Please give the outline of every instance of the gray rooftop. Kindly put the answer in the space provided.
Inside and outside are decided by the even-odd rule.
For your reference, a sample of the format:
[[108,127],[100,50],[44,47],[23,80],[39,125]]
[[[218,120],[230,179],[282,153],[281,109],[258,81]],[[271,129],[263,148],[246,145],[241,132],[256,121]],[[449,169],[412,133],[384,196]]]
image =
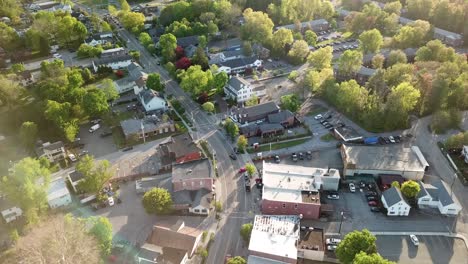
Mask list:
[[201,189],[199,190],[185,190],[172,193],[172,195],[175,204],[188,204],[192,207],[196,207],[200,205],[206,208],[209,208],[213,197],[211,191],[209,191],[205,189]]
[[173,181],[191,179],[195,179],[212,178],[212,172],[210,162],[207,158],[199,160],[188,162],[180,164],[175,164],[172,169],[172,177]]
[[268,102],[248,107],[237,109],[237,113],[242,115],[246,114],[248,116],[255,116],[262,115],[270,113],[274,113],[275,111],[279,111],[279,107],[277,106],[275,102],[271,101]]
[[434,32],[437,34],[443,35],[448,38],[455,39],[461,39],[464,37],[460,34],[456,33],[445,30],[438,28],[434,28]]
[[94,61],[94,63],[96,66],[108,64],[108,63],[124,61],[132,60],[132,56],[128,55],[129,54],[124,54],[124,55],[108,57],[99,59]]
[[43,149],[49,150],[53,150],[64,147],[64,143],[61,141],[57,141],[57,142],[46,144],[49,142],[43,144]]
[[225,57],[230,57],[239,56],[243,55],[243,53],[241,49],[237,49],[235,50],[231,50],[223,51],[224,58]]
[[268,115],[268,117],[267,118],[269,123],[279,123],[283,122],[289,118],[292,117],[294,117],[294,115],[291,111],[287,110],[283,110],[283,111],[276,113]]
[[425,190],[427,191],[434,201],[440,201],[440,203],[444,206],[450,205],[454,203],[454,200],[453,200],[447,187],[442,181],[437,179],[438,180],[435,180],[431,181],[430,185],[428,185],[424,184]]
[[237,76],[233,76],[235,77],[230,78],[228,84],[230,87],[237,91],[241,90],[242,85],[247,86],[251,84],[246,80],[244,78]]
[[399,189],[395,187],[391,187],[391,188],[383,192],[383,196],[386,202],[388,207],[390,207],[404,200],[404,199]]
[[222,62],[219,64],[222,66],[234,68],[237,68],[243,66],[249,65],[254,63],[257,59],[256,57],[247,57],[243,58],[239,58]]
[[[329,24],[327,20],[323,19],[319,19],[310,21],[302,22],[301,24],[301,28],[303,28],[309,26],[313,29],[318,26],[324,25],[328,25]],[[296,25],[294,24],[290,24],[288,25],[278,26],[277,29],[281,28],[285,28],[290,29],[292,30],[296,28]]]
[[150,120],[132,119],[128,119],[120,122],[124,135],[129,135],[134,134],[141,133],[142,128],[142,124],[143,125],[145,133],[151,132],[167,126],[171,124],[167,122],[165,123],[158,123]]
[[177,45],[182,47],[183,48],[188,47],[186,46],[192,45],[197,46],[199,42],[198,37],[199,36],[186,36],[188,37],[177,38]]

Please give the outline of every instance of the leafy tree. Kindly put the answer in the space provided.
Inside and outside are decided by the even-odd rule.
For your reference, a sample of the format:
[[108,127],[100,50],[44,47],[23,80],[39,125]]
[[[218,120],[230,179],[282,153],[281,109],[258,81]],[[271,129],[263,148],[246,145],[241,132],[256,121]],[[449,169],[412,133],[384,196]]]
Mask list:
[[160,24],[164,26],[168,26],[170,24],[174,21],[180,21],[184,18],[188,19],[190,22],[194,16],[193,8],[191,4],[188,2],[184,1],[180,1],[180,2],[171,3],[171,4],[165,6],[162,10],[159,19]]
[[139,39],[138,37],[140,43],[145,47],[147,48],[150,44],[153,44],[153,41],[151,37],[148,33],[144,32],[142,32],[141,34],[140,32]]
[[18,205],[23,211],[28,223],[34,223],[38,221],[38,217],[46,212],[48,208],[47,199],[47,193],[50,182],[50,172],[48,168],[42,166],[39,160],[27,157],[14,164],[12,168],[12,172],[7,176],[3,176],[0,186],[0,191],[5,194],[8,199]]
[[277,24],[285,24],[292,23],[296,21],[308,21],[312,20],[320,15],[321,18],[330,19],[332,18],[335,12],[332,4],[325,1],[292,0],[284,0],[277,3],[274,2],[268,6],[268,11],[274,19]]
[[231,258],[229,259],[227,263],[228,264],[247,264],[246,260],[244,258],[240,256],[235,256],[237,257]]
[[255,166],[251,163],[247,163],[245,166],[245,168],[249,176],[253,176],[255,174],[256,170]]
[[360,86],[355,80],[351,80],[346,82],[342,82],[339,87],[335,92],[336,94],[332,96],[334,96],[335,104],[340,110],[354,118],[358,118],[365,108],[367,101],[369,97],[368,92],[365,88]]
[[172,209],[172,203],[173,205],[172,199],[170,193],[166,189],[160,188],[154,188],[144,194],[142,202],[145,209],[148,214],[165,214],[169,213]]
[[280,100],[281,102],[281,107],[284,109],[286,109],[292,112],[294,112],[298,111],[301,105],[301,103],[297,95],[295,94],[289,94],[291,95],[286,95],[282,96]]
[[120,0],[121,10],[124,12],[129,12],[131,11],[131,7],[126,0]]
[[381,54],[377,54],[373,56],[372,61],[372,65],[374,69],[379,69],[383,68],[383,67],[385,60],[385,56],[384,56]]
[[248,146],[248,142],[247,138],[243,135],[240,135],[238,139],[237,144],[238,149],[243,151]]
[[79,182],[78,189],[86,193],[97,194],[103,187],[106,182],[112,177],[114,172],[110,167],[109,161],[105,160],[100,161],[96,162],[93,157],[89,155],[85,155],[79,161],[76,166],[77,171],[83,174],[84,180]]
[[388,13],[393,13],[399,15],[400,15],[402,7],[402,3],[401,5],[400,1],[393,1],[395,2],[390,2],[386,3],[384,7],[384,11]]
[[450,128],[456,128],[459,126],[461,118],[460,114],[458,110],[454,108],[453,108],[449,110],[439,110],[435,112],[432,116],[431,125],[431,130],[436,133],[439,134],[444,133]]
[[24,96],[26,92],[26,90],[15,81],[6,78],[1,75],[0,76],[0,105],[8,107],[9,110],[12,110],[14,106],[17,106],[21,104],[21,100]]
[[223,89],[227,83],[229,79],[227,74],[226,73],[221,71],[221,72],[216,73],[214,76],[213,83],[214,81],[214,86],[219,94]]
[[98,116],[108,111],[109,110],[109,106],[107,102],[107,98],[105,93],[101,90],[94,88],[88,90],[88,92],[84,95],[83,100],[83,108],[88,115],[93,116]]
[[161,81],[161,78],[159,74],[157,73],[152,73],[148,75],[146,83],[147,88],[159,92],[163,92],[165,88],[165,84]]
[[216,201],[215,204],[215,209],[217,213],[222,212],[222,203],[220,201]]
[[391,184],[392,187],[395,187],[399,189],[401,188],[400,183],[397,181],[393,181]]
[[258,104],[258,97],[256,95],[252,95],[244,104],[248,107],[249,106],[253,106]]
[[30,121],[26,121],[21,125],[19,133],[21,140],[21,141],[25,146],[29,148],[33,147],[35,142],[36,142],[37,138],[38,129],[36,124],[35,123]]
[[436,61],[441,62],[454,61],[456,56],[455,50],[453,48],[445,46],[439,39],[430,41],[424,46],[417,50],[415,60],[418,61]]
[[271,39],[272,35],[272,31],[274,24],[268,16],[268,15],[260,11],[254,11],[250,8],[244,9],[243,15],[245,22],[241,27],[241,38],[244,40],[248,40],[259,43],[265,44]]
[[89,219],[90,223],[92,226],[89,232],[93,235],[95,236],[99,243],[99,245],[101,249],[102,254],[105,256],[109,255],[111,253],[112,245],[112,236],[113,238],[112,229],[112,225],[107,217],[93,217]]
[[80,58],[83,58],[96,57],[100,56],[103,50],[99,45],[95,47],[85,44],[81,44],[77,52],[77,56]]
[[198,47],[194,55],[191,60],[191,63],[194,64],[199,65],[201,66],[203,70],[205,70],[209,68],[209,63],[208,58],[205,53],[203,49],[200,47]]
[[242,51],[244,56],[248,56],[248,57],[252,55],[253,52],[251,42],[249,41],[243,41],[242,46]]
[[362,53],[356,50],[347,50],[339,57],[338,62],[338,68],[340,72],[344,75],[348,75],[348,76],[356,73],[361,68],[362,64],[363,57]]
[[175,58],[175,50],[177,47],[177,41],[175,36],[169,33],[161,36],[159,40],[159,44],[161,48],[161,52],[165,61],[167,62],[169,61],[173,61]]
[[207,40],[206,36],[202,35],[198,37],[199,47],[203,49],[205,49],[207,46],[208,41]]
[[240,234],[244,241],[244,242],[248,243],[250,240],[250,238],[253,226],[252,223],[242,224],[240,231]]
[[311,30],[306,30],[304,34],[305,36],[304,38],[308,45],[313,46],[315,46],[317,42],[317,36],[315,32]]
[[352,263],[355,258],[355,256],[362,252],[366,254],[372,254],[377,252],[376,243],[376,237],[370,233],[366,228],[361,231],[357,230],[349,233],[345,236],[342,242],[338,244],[336,251],[336,255],[340,262],[345,264]]
[[[394,264],[396,263],[383,258],[380,254],[376,253],[368,254],[364,252],[359,252],[355,257],[352,263],[355,264]],[[399,3],[398,0],[397,3]]]
[[407,59],[406,55],[403,51],[399,50],[392,50],[389,54],[387,61],[387,67],[390,67],[396,64],[401,63],[407,63]]
[[11,69],[12,72],[15,73],[20,73],[26,70],[25,69],[25,68],[23,63],[14,63],[16,64],[12,64]]
[[407,180],[409,181],[405,181],[401,186],[401,191],[404,196],[409,199],[413,199],[416,198],[416,197],[420,191],[420,187],[418,183],[412,180]]
[[141,13],[135,12],[120,12],[119,15],[120,20],[123,26],[128,30],[133,31],[131,32],[136,33],[138,32],[143,28],[145,20],[145,16]]
[[101,89],[105,95],[105,96],[108,101],[112,101],[120,97],[114,82],[110,79],[106,78],[101,83]]
[[309,87],[310,91],[316,94],[321,95],[323,94],[323,84],[324,82],[333,78],[333,70],[330,68],[325,68],[320,71],[312,70],[308,70],[305,76],[304,80],[304,84],[308,89]]
[[11,27],[2,22],[0,22],[0,46],[4,48],[7,52],[12,52],[18,45],[19,41],[19,37],[15,30]]
[[329,46],[322,48],[310,53],[307,59],[311,66],[317,69],[317,70],[321,70],[325,68],[331,68],[331,63],[333,56],[333,48]]
[[293,70],[293,72],[292,70],[288,76],[288,79],[294,82],[295,82],[298,77],[299,77],[299,73],[295,70]]
[[464,131],[466,132],[461,132],[455,135],[451,136],[447,139],[445,143],[446,147],[451,148],[460,148],[465,145],[468,145],[468,131]]
[[379,51],[383,43],[383,38],[379,30],[377,29],[373,29],[363,32],[359,37],[359,41],[361,48],[364,53],[364,54],[369,53],[374,53]]
[[224,127],[226,131],[226,133],[230,136],[232,140],[239,134],[239,129],[237,125],[229,118],[227,118],[224,123]]
[[210,113],[213,113],[215,111],[215,107],[213,103],[211,102],[205,102],[202,106],[202,108],[206,111]]
[[292,31],[288,29],[284,28],[280,28],[280,29],[273,33],[271,44],[273,53],[278,56],[283,56],[286,52],[285,48],[289,45],[294,42]]
[[309,48],[307,43],[303,40],[298,40],[293,43],[293,44],[291,48],[288,53],[288,57],[291,62],[292,63],[297,65],[303,63],[305,59],[309,53]]
[[392,90],[387,99],[386,108],[386,124],[387,128],[392,129],[405,127],[407,124],[409,116],[409,112],[412,111],[418,102],[420,95],[420,91],[416,89],[409,83],[403,82],[396,87],[392,89]]
[[393,38],[394,45],[402,49],[412,47],[418,47],[422,46],[427,39],[429,35],[430,29],[430,24],[426,21],[418,20],[410,24],[403,26],[399,31]]
[[207,70],[208,71],[203,71],[199,65],[194,65],[189,67],[186,71],[180,73],[178,76],[181,80],[180,85],[186,92],[190,92],[193,95],[199,95],[204,92],[208,92],[212,88],[213,82],[213,75],[211,71]]
[[70,215],[66,215],[65,217],[57,216],[48,219],[40,223],[37,227],[33,228],[23,236],[19,238],[18,242],[12,250],[12,253],[6,263],[77,263],[99,263],[101,259],[98,241],[89,233],[85,222],[75,218]]
[[403,82],[411,82],[411,81],[413,77],[413,65],[409,64],[404,64],[398,63],[400,64],[395,64],[391,67],[387,69],[386,70],[384,76],[385,82],[389,87],[393,87],[398,85]]

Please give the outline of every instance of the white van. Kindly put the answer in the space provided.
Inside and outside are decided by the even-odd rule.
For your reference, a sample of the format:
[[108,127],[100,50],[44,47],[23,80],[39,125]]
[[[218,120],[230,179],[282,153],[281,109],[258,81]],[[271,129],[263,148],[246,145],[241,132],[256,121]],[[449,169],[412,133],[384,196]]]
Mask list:
[[89,130],[90,133],[92,133],[100,128],[100,124],[96,124],[92,126]]

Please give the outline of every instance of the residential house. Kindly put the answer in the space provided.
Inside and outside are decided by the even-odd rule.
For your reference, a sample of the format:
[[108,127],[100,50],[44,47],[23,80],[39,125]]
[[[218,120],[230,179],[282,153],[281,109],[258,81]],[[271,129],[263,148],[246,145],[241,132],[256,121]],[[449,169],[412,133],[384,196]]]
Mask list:
[[196,254],[196,250],[201,240],[203,232],[199,229],[186,226],[183,221],[180,220],[171,227],[158,226],[154,226],[151,234],[147,240],[147,243],[155,246],[154,250],[158,252],[162,255],[162,259],[165,259],[166,251],[171,252],[171,250],[177,250],[183,252],[187,256],[174,262],[161,261],[156,263],[186,263],[181,260],[185,258],[192,258]]
[[231,60],[235,59],[244,58],[243,52],[240,48],[238,49],[232,50],[228,50],[214,54],[211,54],[210,57],[210,64],[218,64],[222,62]]
[[352,74],[344,74],[340,72],[338,64],[334,64],[333,66],[334,74],[335,78],[339,81],[344,81],[352,79],[357,80],[355,81],[361,85],[363,85],[375,74],[376,70],[374,69],[362,66],[361,67],[356,73]]
[[57,162],[66,158],[66,154],[63,142],[62,141],[58,141],[53,143],[47,142],[43,143],[39,142],[38,146],[36,148],[36,153],[39,158],[41,157],[45,157],[51,162]]
[[[463,36],[460,34],[441,29],[441,28],[434,27],[433,36],[434,39],[438,39],[445,44],[456,47],[462,46],[463,44]],[[403,17],[400,16],[399,20],[400,24],[405,25],[410,24],[414,22],[414,20]]]
[[161,162],[161,169],[166,171],[172,169],[173,164],[178,164],[198,160],[202,158],[202,153],[195,143],[193,142],[191,137],[189,133],[185,133],[176,136],[172,136],[169,142],[160,144],[158,152],[159,158]]
[[220,72],[222,71],[227,73],[228,74],[232,74],[241,73],[247,70],[248,69],[255,69],[262,66],[262,61],[258,59],[255,57],[246,57],[244,58],[240,58],[226,61],[219,63],[219,67],[218,71]]
[[123,55],[127,55],[128,54],[126,49],[122,47],[117,47],[119,48],[114,48],[106,50],[103,50],[101,54],[101,58],[105,58],[118,57]]
[[22,209],[7,200],[5,196],[0,195],[0,211],[4,222],[7,223],[13,222],[21,217],[23,213]]
[[297,243],[300,238],[300,219],[298,215],[256,215],[253,224],[248,250],[249,255],[248,259],[248,263],[252,263],[293,264],[297,263],[298,254]]
[[100,59],[94,60],[92,61],[92,65],[95,72],[97,72],[99,67],[103,66],[112,68],[113,70],[122,69],[130,65],[132,61],[132,57],[130,55],[126,54],[127,55],[121,55],[113,57],[104,57],[103,59],[102,54]]
[[325,31],[326,30],[330,29],[330,25],[328,21],[324,19],[317,19],[319,20],[314,20],[300,23],[299,25],[293,24],[285,25],[276,27],[276,30],[283,28],[289,29],[293,31],[296,30],[303,32],[309,29],[310,29],[315,32]]
[[263,162],[263,173],[262,178],[263,188],[263,192],[261,204],[261,210],[263,214],[280,215],[297,215],[301,214],[305,219],[318,219],[320,215],[320,190],[337,190],[339,186],[340,177],[338,169],[327,169],[269,163]]
[[162,122],[151,117],[150,118],[140,119],[129,119],[121,121],[120,123],[124,136],[126,140],[133,139],[143,139],[143,132],[145,135],[145,137],[148,137],[160,135],[164,135],[164,134],[168,135],[176,131],[174,124],[171,122]]
[[185,49],[187,47],[191,45],[196,46],[198,46],[199,42],[198,36],[189,36],[185,37],[177,38],[177,46],[179,46]]
[[391,188],[383,192],[381,199],[383,205],[387,210],[387,215],[390,216],[408,216],[410,211],[410,207],[409,205],[405,200],[399,188],[395,187],[391,187]]
[[96,33],[89,37],[84,40],[84,43],[91,46],[103,45],[107,43],[112,43],[113,39],[113,33],[111,32],[103,32],[99,33]]
[[268,115],[278,113],[280,109],[275,102],[268,102],[252,106],[239,108],[237,107],[233,107],[230,112],[230,118],[234,121],[240,124],[247,124],[251,122],[262,121],[266,119]]
[[401,144],[397,144],[381,146],[370,146],[356,145],[350,146],[343,144],[341,147],[341,154],[344,166],[343,173],[345,177],[359,176],[361,174],[372,175],[376,177],[380,174],[385,174],[400,175],[407,179],[416,180],[421,180],[429,165],[420,150],[417,146],[407,147]]
[[285,128],[280,124],[260,123],[262,124],[250,123],[252,124],[245,125],[240,127],[240,134],[243,135],[248,138],[249,137],[257,137],[266,138],[280,135],[284,134]]
[[72,200],[64,179],[63,180],[62,176],[51,181],[48,191],[47,196],[48,203],[50,207],[50,208],[55,209],[55,208],[64,207],[71,204]]
[[265,86],[255,86],[245,79],[239,76],[232,76],[229,80],[224,89],[226,96],[237,101],[239,103],[244,102],[248,100],[253,96],[260,97],[264,96],[266,94],[265,90]]
[[468,163],[468,146],[463,146],[461,154],[464,159],[465,163]]
[[34,76],[31,72],[31,71],[26,70],[18,74],[19,79],[21,84],[25,87],[26,87],[36,82],[36,80]]
[[185,54],[186,57],[191,58],[195,55],[197,48],[197,46],[191,45],[187,46],[184,50]]
[[420,186],[420,191],[417,197],[418,204],[420,208],[427,207],[433,208],[437,208],[441,214],[454,216],[458,215],[462,208],[456,199],[452,194],[447,184],[437,178],[429,183],[424,183],[420,181],[418,182]]
[[139,251],[135,257],[135,262],[138,264],[150,264],[148,263],[154,264],[161,263],[157,261],[159,259],[161,255],[158,251],[158,247],[154,245],[147,243],[146,243],[141,246]]
[[158,93],[150,89],[143,89],[137,96],[138,100],[142,105],[146,113],[163,112],[167,109],[167,105],[166,101],[162,98],[158,96]]
[[76,194],[78,191],[77,186],[83,179],[84,181],[84,175],[80,172],[75,170],[67,175],[66,178],[70,185]]
[[119,94],[125,93],[133,90],[137,96],[142,90],[146,88],[146,81],[148,76],[143,70],[141,66],[135,62],[131,62],[127,67],[128,76],[114,81],[115,86]]

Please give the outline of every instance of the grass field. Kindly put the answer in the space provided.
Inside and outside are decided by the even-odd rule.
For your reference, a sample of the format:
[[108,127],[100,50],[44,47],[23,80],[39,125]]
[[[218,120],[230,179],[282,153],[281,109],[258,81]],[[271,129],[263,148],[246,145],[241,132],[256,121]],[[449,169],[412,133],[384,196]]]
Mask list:
[[[288,142],[272,143],[271,146],[271,150],[275,150],[284,148],[291,147],[305,143],[308,139],[297,139],[299,140],[286,141]],[[256,149],[250,148],[246,151],[249,153],[261,152],[270,150],[270,144],[265,144]]]

